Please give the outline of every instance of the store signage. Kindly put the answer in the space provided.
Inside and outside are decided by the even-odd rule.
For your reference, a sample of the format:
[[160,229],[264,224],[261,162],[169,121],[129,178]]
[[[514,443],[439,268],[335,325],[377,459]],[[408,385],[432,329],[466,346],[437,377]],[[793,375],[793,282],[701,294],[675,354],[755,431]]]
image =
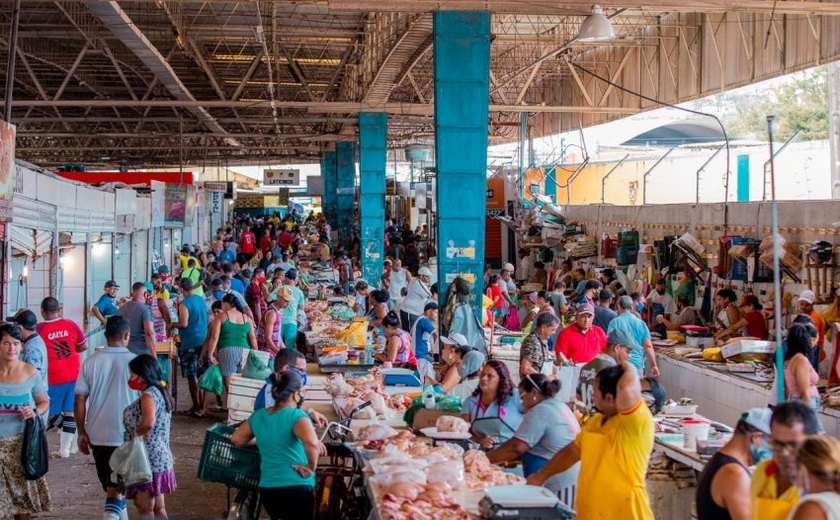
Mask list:
[[297,186],[300,181],[300,169],[284,169],[282,170],[264,170],[264,175],[263,184],[267,186]]
[[225,194],[228,190],[228,183],[223,181],[219,182],[212,182],[208,181],[203,183],[204,190],[210,192],[216,193],[216,192]]
[[486,210],[486,216],[489,217],[501,217],[505,215],[505,210],[503,209],[493,209],[489,208],[487,209]]
[[278,207],[289,207],[289,202],[290,192],[289,188],[279,188],[278,193]]
[[12,220],[14,191],[16,182],[15,147],[16,131],[15,125],[0,121],[0,221],[10,222]]
[[336,189],[336,194],[339,195],[354,195],[355,193],[355,187],[342,187]]
[[211,208],[211,213],[221,213],[222,209],[223,193],[215,192],[210,192]]
[[450,259],[458,258],[475,259],[475,241],[471,240],[470,239],[468,247],[455,247],[454,241],[450,240],[446,249],[446,257]]
[[236,192],[237,185],[235,181],[226,181],[227,187],[224,196],[225,199],[235,200],[237,197],[237,190]]

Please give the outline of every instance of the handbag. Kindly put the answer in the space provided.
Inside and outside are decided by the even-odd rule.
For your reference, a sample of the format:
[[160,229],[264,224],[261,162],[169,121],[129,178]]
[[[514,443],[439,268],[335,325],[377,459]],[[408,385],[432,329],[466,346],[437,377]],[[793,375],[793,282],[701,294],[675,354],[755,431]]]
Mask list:
[[28,480],[36,480],[47,473],[49,456],[48,451],[48,445],[44,423],[38,416],[25,420],[21,454],[21,464],[24,477]]

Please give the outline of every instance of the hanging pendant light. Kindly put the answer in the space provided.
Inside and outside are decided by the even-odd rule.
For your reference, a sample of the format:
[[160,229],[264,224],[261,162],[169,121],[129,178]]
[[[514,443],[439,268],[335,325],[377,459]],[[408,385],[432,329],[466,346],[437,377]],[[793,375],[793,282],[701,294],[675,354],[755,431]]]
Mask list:
[[615,39],[615,34],[611,22],[605,15],[602,9],[599,5],[593,5],[591,14],[585,18],[579,29],[577,40],[581,42],[596,42],[607,41]]

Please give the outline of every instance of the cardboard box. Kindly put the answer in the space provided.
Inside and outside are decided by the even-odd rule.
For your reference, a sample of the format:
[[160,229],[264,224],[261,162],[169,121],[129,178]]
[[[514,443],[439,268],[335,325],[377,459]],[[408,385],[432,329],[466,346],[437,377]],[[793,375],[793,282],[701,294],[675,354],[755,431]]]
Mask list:
[[728,251],[728,255],[737,259],[741,260],[745,260],[752,255],[752,247],[749,245],[733,245]]
[[417,431],[423,428],[436,426],[436,422],[439,417],[447,415],[452,416],[459,416],[458,412],[447,412],[435,410],[431,410],[423,408],[416,411],[414,415],[413,421],[411,426],[412,430]]
[[741,339],[726,344],[722,347],[721,352],[724,358],[729,359],[738,356],[744,357],[759,356],[765,357],[770,356],[775,352],[776,347],[776,343],[771,341],[748,339]]

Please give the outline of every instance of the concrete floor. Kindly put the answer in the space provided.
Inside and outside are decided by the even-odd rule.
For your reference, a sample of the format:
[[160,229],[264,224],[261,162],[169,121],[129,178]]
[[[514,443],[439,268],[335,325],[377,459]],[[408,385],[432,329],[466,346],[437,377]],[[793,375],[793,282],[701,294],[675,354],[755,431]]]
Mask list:
[[[198,419],[178,414],[173,415],[170,445],[174,455],[176,476],[178,487],[175,493],[166,497],[167,511],[171,519],[219,519],[225,507],[225,485],[207,483],[197,480],[196,475],[204,437],[204,431],[223,418],[220,412],[212,418]],[[101,518],[105,495],[97,478],[92,457],[78,453],[67,459],[50,459],[50,468],[47,476],[53,511],[36,517],[47,519],[76,519],[93,520]],[[189,407],[185,380],[180,380],[179,411]],[[51,431],[49,437],[50,449],[55,450],[58,445],[58,434]],[[129,518],[136,518],[134,507],[129,504]]]

